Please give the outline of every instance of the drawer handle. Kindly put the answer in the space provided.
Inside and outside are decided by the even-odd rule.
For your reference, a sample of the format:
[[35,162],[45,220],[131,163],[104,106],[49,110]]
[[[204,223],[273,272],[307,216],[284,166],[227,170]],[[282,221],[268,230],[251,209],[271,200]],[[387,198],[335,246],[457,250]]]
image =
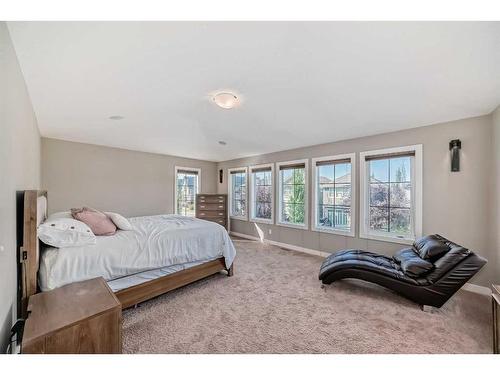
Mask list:
[[219,205],[219,208],[224,208],[224,206],[223,205]]
[[223,214],[224,213],[219,213],[219,216],[222,216]]
[[205,199],[205,196],[200,196],[200,199]]
[[205,200],[200,200],[201,203],[205,203]]
[[200,208],[205,208],[205,206],[203,205],[201,205]]
[[200,216],[205,216],[205,213],[200,213]]

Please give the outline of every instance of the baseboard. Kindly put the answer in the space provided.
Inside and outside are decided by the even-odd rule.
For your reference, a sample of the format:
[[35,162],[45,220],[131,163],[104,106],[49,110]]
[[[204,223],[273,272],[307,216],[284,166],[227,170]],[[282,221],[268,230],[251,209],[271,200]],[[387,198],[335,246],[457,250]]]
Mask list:
[[483,286],[482,286],[475,284],[470,283],[466,283],[466,284],[462,286],[462,289],[468,291],[479,294],[491,296],[492,291],[491,290],[490,288]]
[[290,250],[301,252],[322,257],[327,257],[332,253],[311,249],[302,247],[272,240],[266,239],[262,240],[258,237],[253,236],[232,231],[231,230],[230,234],[247,239],[255,240],[256,241],[268,243],[268,244],[284,248]]
[[[320,256],[325,258],[332,253],[311,249],[289,244],[271,240],[266,239],[262,240],[258,237],[232,231],[229,233],[242,238],[256,241],[263,242],[290,250],[296,251],[312,255]],[[470,283],[466,283],[462,288],[464,290],[483,295],[491,296],[491,290],[490,288]]]
[[260,238],[245,234],[232,231],[230,231],[229,234],[232,235],[243,238],[251,240],[253,240],[261,242]]

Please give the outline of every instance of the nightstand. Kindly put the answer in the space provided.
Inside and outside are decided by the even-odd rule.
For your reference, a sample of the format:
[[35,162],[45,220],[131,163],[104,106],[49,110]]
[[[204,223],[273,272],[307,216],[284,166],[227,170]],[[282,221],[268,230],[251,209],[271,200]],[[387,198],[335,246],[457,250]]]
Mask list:
[[21,348],[21,352],[27,354],[68,354],[121,353],[122,348],[121,329],[122,321],[121,304],[103,278],[97,278],[91,280],[70,284],[56,289],[31,296],[28,303],[28,317],[26,321]]

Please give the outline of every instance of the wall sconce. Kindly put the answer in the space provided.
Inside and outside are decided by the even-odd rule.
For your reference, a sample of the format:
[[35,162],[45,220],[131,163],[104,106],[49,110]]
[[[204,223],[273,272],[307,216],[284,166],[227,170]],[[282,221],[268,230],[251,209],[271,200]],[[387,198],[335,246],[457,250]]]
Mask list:
[[223,181],[223,169],[220,169],[219,172],[219,181],[222,185]]
[[458,172],[460,169],[460,160],[459,151],[461,148],[461,141],[458,139],[454,139],[456,140],[451,140],[449,144],[449,149],[451,152],[451,171],[454,172]]

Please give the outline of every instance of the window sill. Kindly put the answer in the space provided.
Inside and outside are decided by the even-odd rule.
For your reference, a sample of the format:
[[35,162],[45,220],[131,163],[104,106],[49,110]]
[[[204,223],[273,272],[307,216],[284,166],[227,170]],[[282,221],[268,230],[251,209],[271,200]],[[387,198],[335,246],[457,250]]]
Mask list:
[[382,235],[378,235],[370,233],[360,233],[360,238],[379,241],[386,242],[402,244],[407,245],[412,245],[415,240],[414,238],[403,238],[387,236]]
[[292,228],[297,229],[304,230],[308,230],[308,225],[304,224],[304,225],[291,224],[287,223],[277,222],[276,225],[284,227]]
[[248,221],[252,222],[266,224],[270,224],[270,225],[274,224],[274,220],[272,219],[266,219],[252,218]]
[[355,233],[352,231],[347,231],[332,229],[321,228],[317,227],[313,227],[311,230],[315,232],[325,233],[330,234],[345,236],[350,237],[355,237]]

